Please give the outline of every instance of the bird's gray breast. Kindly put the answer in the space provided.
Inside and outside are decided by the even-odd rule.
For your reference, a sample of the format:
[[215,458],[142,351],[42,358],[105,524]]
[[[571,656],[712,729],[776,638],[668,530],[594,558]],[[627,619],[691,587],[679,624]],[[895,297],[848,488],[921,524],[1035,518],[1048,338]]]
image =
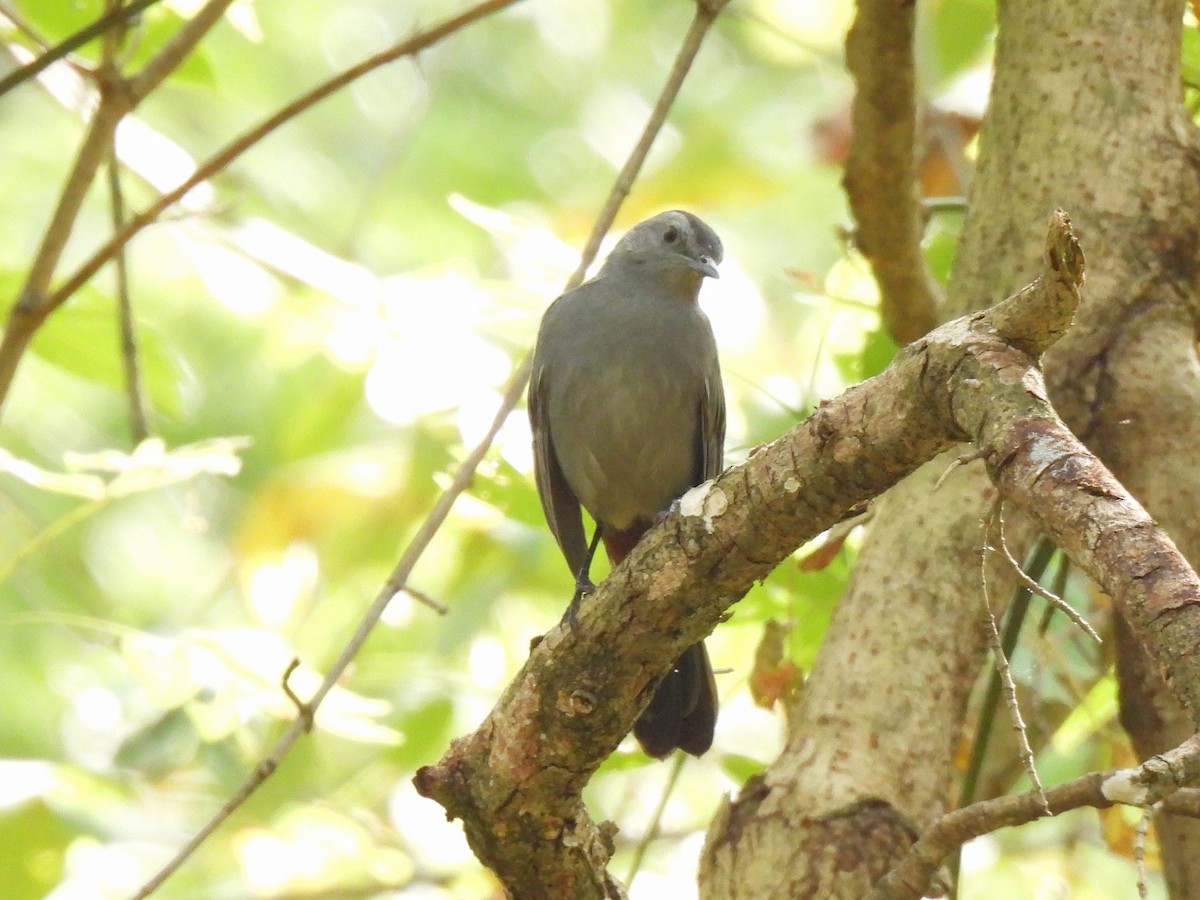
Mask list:
[[707,320],[694,304],[673,299],[668,303],[613,303],[563,316],[565,353],[557,355],[549,375],[548,416],[551,436],[564,476],[579,500],[596,520],[618,529],[628,528],[635,519],[652,518],[696,482],[701,403],[704,397],[706,377],[716,365],[715,346]]

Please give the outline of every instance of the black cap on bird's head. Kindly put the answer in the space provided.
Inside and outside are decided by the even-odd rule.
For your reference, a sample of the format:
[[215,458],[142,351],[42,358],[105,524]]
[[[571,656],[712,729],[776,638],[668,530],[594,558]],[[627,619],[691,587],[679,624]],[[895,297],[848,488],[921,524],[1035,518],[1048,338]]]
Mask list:
[[629,230],[617,243],[605,264],[605,269],[615,261],[628,260],[652,261],[660,264],[684,266],[711,278],[719,278],[717,267],[723,257],[723,246],[713,229],[693,214],[679,210],[671,210],[642,221]]

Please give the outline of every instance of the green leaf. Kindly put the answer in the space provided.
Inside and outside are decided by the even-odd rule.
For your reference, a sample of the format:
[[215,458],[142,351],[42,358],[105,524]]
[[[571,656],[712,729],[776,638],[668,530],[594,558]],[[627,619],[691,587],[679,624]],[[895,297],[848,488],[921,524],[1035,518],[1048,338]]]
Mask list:
[[[923,255],[934,277],[939,283],[944,284],[948,281],[959,242],[959,235],[957,227],[952,230],[935,224],[923,243]],[[960,222],[962,216],[955,216]]]
[[966,68],[979,61],[990,42],[996,27],[996,12],[994,0],[937,0],[922,7],[922,31],[927,40],[927,51],[921,58],[923,72],[936,90],[945,86]]
[[[46,2],[42,0],[24,0],[16,5],[23,18],[41,38],[55,45],[105,15],[105,3],[101,0],[74,0],[70,2]],[[120,52],[125,74],[133,74],[158,53],[178,32],[187,21],[166,3],[157,3],[130,20],[124,47],[133,49],[130,55],[127,48]],[[186,57],[172,73],[171,79],[203,87],[211,87],[215,82],[213,69],[201,44]],[[97,37],[74,52],[75,57],[95,62],[99,59],[101,42]]]
[[893,359],[899,348],[885,329],[881,328],[870,333],[864,346],[860,359],[861,368],[860,373],[861,378],[869,378],[881,372]]
[[117,754],[116,761],[119,766],[134,769],[151,778],[167,775],[190,764],[195,760],[200,744],[197,733],[186,713],[181,709],[174,709],[149,726],[130,735],[122,744]]
[[34,900],[47,895],[62,876],[67,848],[78,835],[65,818],[40,799],[0,811],[0,832],[4,837],[4,856],[7,864],[0,866],[0,895],[9,900]]
[[747,756],[735,754],[722,754],[719,759],[720,766],[737,784],[745,784],[750,778],[760,774],[766,770],[766,765],[762,762]]
[[[124,363],[121,355],[115,302],[92,289],[88,288],[48,318],[31,341],[31,349],[38,357],[88,381],[99,383],[123,392],[125,383]],[[152,405],[172,415],[179,414],[181,401],[179,387],[183,375],[157,329],[135,326],[142,380]]]
[[59,41],[89,24],[104,14],[104,0],[73,0],[73,2],[45,2],[45,0],[16,0],[14,5],[24,21],[43,37],[52,41]]
[[1182,79],[1185,84],[1194,87],[1200,87],[1200,28],[1194,27],[1184,27],[1182,34]]

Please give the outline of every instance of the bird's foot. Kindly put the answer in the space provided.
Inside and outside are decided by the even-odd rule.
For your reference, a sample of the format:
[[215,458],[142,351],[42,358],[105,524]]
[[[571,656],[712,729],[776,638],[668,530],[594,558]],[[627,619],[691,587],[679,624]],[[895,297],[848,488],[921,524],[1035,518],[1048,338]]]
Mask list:
[[584,576],[576,580],[575,591],[568,605],[565,616],[568,626],[573,633],[578,625],[577,618],[578,610],[582,603],[583,598],[594,592],[597,587],[588,577]]

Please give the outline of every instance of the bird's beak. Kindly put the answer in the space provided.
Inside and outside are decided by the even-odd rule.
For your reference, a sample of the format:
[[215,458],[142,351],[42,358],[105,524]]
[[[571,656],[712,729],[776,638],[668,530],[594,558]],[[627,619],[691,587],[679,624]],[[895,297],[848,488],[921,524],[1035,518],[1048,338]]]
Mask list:
[[710,257],[706,255],[702,255],[697,258],[688,258],[688,265],[704,275],[716,279],[720,278],[716,265]]

